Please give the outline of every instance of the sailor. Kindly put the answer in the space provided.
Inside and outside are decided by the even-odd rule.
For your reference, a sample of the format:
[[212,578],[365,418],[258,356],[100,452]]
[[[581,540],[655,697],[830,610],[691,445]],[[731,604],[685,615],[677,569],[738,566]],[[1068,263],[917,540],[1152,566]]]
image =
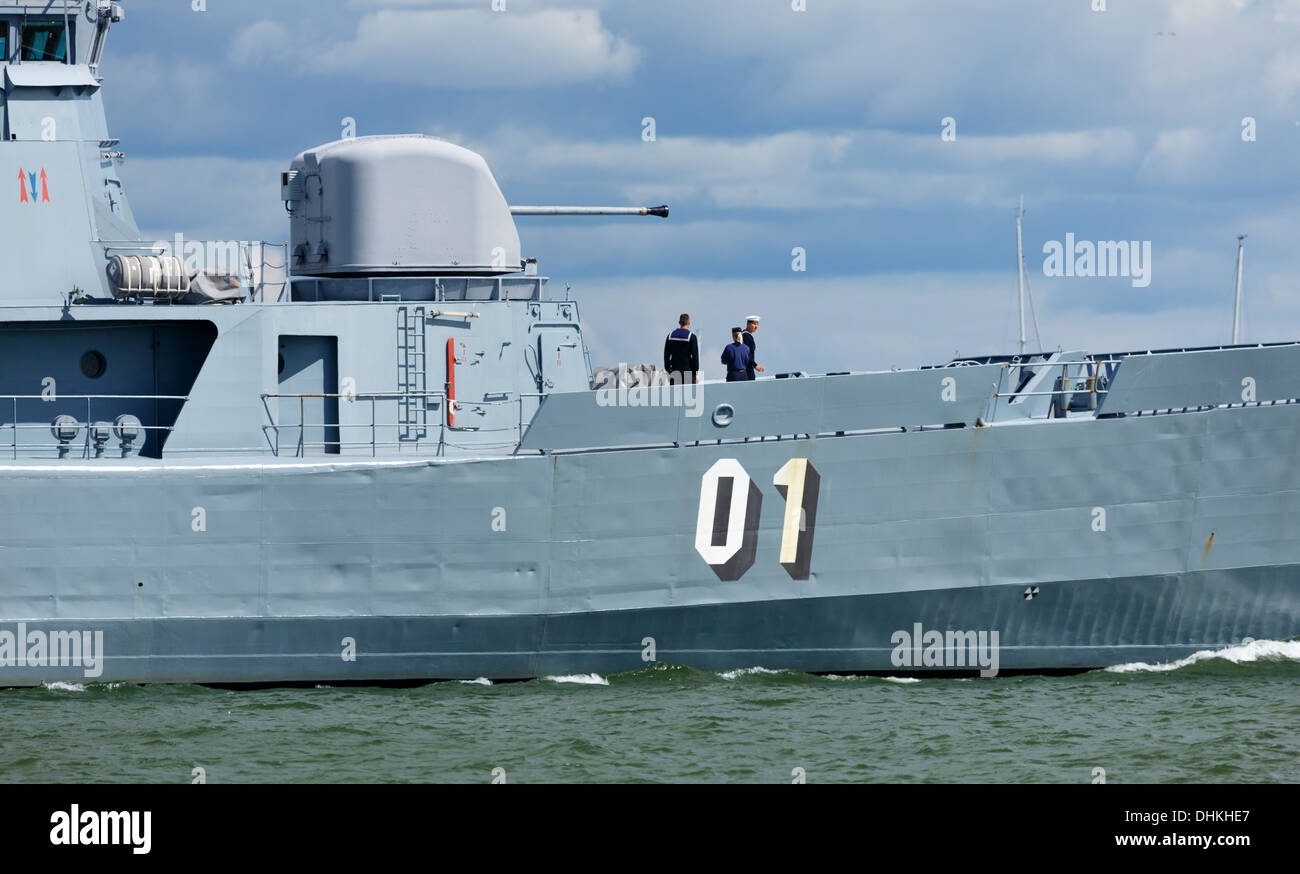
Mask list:
[[721,362],[727,367],[726,381],[748,381],[750,378],[748,370],[750,360],[749,351],[742,339],[742,329],[738,327],[732,329],[733,342],[724,349],[721,356]]
[[664,369],[668,372],[670,384],[677,385],[698,383],[699,353],[697,336],[690,330],[690,314],[682,313],[679,319],[679,328],[671,332],[666,338],[664,350]]
[[746,328],[743,334],[743,341],[749,352],[749,362],[747,370],[747,380],[756,380],[756,372],[764,372],[764,367],[756,364],[756,345],[753,335],[759,328],[760,316],[752,315],[746,319]]

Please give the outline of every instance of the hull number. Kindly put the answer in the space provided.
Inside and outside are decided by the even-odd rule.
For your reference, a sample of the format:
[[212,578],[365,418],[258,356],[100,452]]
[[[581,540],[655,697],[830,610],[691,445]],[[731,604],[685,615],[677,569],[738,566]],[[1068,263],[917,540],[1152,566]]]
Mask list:
[[[697,552],[724,582],[739,580],[755,563],[763,494],[737,459],[720,459],[702,477],[695,543]],[[773,484],[785,501],[779,561],[794,580],[810,579],[812,551],[821,476],[807,459],[795,458],[786,463],[773,477]]]

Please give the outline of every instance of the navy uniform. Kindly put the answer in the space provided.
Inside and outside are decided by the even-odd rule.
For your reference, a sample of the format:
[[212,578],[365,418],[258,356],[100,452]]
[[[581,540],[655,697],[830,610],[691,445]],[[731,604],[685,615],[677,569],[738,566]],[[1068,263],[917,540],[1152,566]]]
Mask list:
[[[723,349],[720,362],[727,368],[726,382],[741,381],[746,381],[750,379],[749,373],[750,355],[747,346],[742,342],[733,342]],[[733,337],[737,334],[741,333],[741,329],[737,328],[733,330]]]
[[[747,367],[747,380],[756,380],[756,369],[757,365],[756,354],[756,343],[752,333],[748,330],[742,331],[742,339],[744,344],[747,348],[749,355],[749,363]],[[761,320],[756,316],[752,316],[747,319],[747,323],[751,322],[757,323]]]
[[697,380],[697,375],[700,368],[698,341],[697,336],[687,327],[679,327],[667,336],[664,349],[664,369],[668,372],[671,384],[694,384]]

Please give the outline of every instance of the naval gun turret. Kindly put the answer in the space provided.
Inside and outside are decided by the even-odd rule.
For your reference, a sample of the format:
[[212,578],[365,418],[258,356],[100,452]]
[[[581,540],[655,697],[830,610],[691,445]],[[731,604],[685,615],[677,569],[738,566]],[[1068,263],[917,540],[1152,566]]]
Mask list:
[[281,179],[283,199],[291,218],[291,269],[294,276],[303,278],[499,276],[525,270],[514,215],[634,215],[668,217],[668,207],[613,207],[509,206],[483,157],[469,149],[426,135],[350,137],[299,153]]
[[374,136],[341,140],[301,152],[282,176],[282,195],[290,215],[292,273],[296,276],[499,274],[519,271],[521,245],[506,202],[483,157],[467,149],[429,136]]

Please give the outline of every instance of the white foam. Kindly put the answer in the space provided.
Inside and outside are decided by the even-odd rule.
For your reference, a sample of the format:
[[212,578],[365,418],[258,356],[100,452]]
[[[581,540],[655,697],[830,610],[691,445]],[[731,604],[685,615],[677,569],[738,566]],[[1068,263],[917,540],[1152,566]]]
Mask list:
[[458,682],[462,684],[466,684],[488,686],[492,686],[492,681],[485,677],[480,677],[472,680],[459,680]]
[[882,678],[885,682],[889,682],[901,684],[912,684],[921,682],[920,678],[910,677],[899,677],[887,676]]
[[605,686],[609,685],[609,681],[605,678],[595,673],[585,674],[554,676],[548,676],[543,679],[557,683],[566,683],[590,685],[600,685]]
[[1164,672],[1173,671],[1205,660],[1220,659],[1236,664],[1251,663],[1262,660],[1273,661],[1300,661],[1300,641],[1265,641],[1246,642],[1215,651],[1205,650],[1171,662],[1153,664],[1142,662],[1128,663],[1104,668],[1108,672],[1119,673],[1142,672]]
[[87,687],[83,684],[77,683],[69,683],[61,681],[46,683],[42,684],[45,689],[52,691],[85,692]]
[[733,680],[745,675],[774,675],[784,673],[784,671],[768,669],[758,666],[748,668],[738,669],[719,673],[718,676],[724,679]]

